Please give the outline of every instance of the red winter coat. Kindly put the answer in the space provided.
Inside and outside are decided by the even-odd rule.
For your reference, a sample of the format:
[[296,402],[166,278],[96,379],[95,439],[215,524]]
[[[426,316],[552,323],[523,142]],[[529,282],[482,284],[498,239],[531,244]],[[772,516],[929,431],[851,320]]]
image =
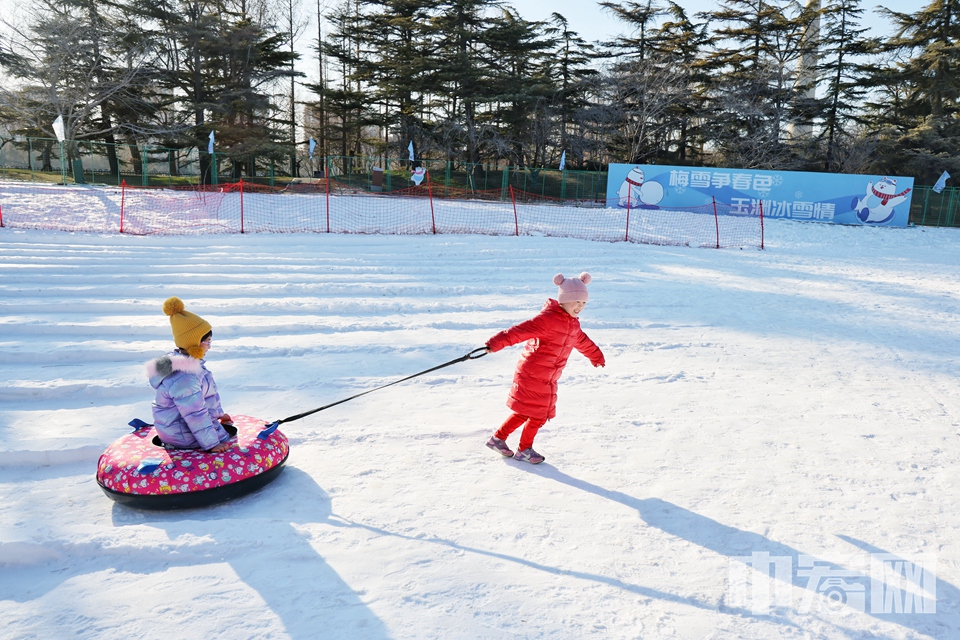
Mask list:
[[603,354],[597,345],[581,330],[579,320],[566,312],[555,299],[548,299],[540,313],[533,318],[498,333],[487,341],[486,346],[493,352],[526,340],[527,344],[518,364],[507,405],[515,413],[535,419],[548,420],[556,415],[557,384],[571,352],[575,348],[588,358],[594,366],[603,366],[605,362]]

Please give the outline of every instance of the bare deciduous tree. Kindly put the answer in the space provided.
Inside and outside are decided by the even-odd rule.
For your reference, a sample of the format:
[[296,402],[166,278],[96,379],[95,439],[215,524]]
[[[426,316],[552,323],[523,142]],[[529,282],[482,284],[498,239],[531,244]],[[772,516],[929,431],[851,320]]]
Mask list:
[[46,0],[30,10],[28,28],[3,22],[10,35],[0,44],[0,64],[14,81],[0,87],[0,106],[18,117],[26,130],[52,135],[52,123],[58,116],[62,116],[66,138],[97,137],[110,131],[98,117],[107,103],[135,105],[144,109],[140,91],[148,76],[149,51],[142,44],[126,42],[117,38],[116,25],[109,16],[104,16],[93,2],[68,5]]

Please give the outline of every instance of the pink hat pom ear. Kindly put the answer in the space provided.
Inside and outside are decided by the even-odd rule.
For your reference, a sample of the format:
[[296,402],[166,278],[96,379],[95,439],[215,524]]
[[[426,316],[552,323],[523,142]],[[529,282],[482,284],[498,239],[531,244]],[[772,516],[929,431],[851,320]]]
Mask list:
[[584,272],[580,274],[579,279],[586,285],[590,283],[592,279],[592,277],[588,272]]
[[563,275],[561,274],[556,274],[553,279],[553,283],[558,286],[559,286],[563,283],[565,279]]

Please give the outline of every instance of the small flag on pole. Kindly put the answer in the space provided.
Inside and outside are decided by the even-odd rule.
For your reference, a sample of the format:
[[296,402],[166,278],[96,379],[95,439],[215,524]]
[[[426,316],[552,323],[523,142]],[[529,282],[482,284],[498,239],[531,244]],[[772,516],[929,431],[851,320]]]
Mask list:
[[945,170],[934,186],[933,191],[937,193],[941,193],[946,185],[946,181],[952,176]]
[[409,161],[412,161],[411,162],[415,160],[414,150],[414,146],[412,141],[410,141],[408,146],[409,156]]
[[309,156],[312,160],[313,157],[316,144],[315,140],[311,137],[309,140]]
[[52,125],[55,134],[59,142],[64,142],[65,136],[64,125],[62,115],[58,115],[58,116]]
[[212,130],[209,135],[208,150],[208,154],[214,154],[215,136],[215,132]]
[[565,149],[562,153],[560,160],[559,166],[559,170],[562,171],[565,169]]

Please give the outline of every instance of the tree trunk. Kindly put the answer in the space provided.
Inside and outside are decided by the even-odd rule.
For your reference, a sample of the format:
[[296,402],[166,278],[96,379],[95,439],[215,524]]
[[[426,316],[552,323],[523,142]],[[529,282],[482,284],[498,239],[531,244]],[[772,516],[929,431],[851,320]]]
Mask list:
[[53,171],[52,164],[52,148],[53,142],[49,141],[44,146],[41,155],[42,164],[41,171]]
[[142,175],[142,157],[138,145],[134,144],[129,144],[128,146],[130,150],[133,166],[133,170],[136,175]]

